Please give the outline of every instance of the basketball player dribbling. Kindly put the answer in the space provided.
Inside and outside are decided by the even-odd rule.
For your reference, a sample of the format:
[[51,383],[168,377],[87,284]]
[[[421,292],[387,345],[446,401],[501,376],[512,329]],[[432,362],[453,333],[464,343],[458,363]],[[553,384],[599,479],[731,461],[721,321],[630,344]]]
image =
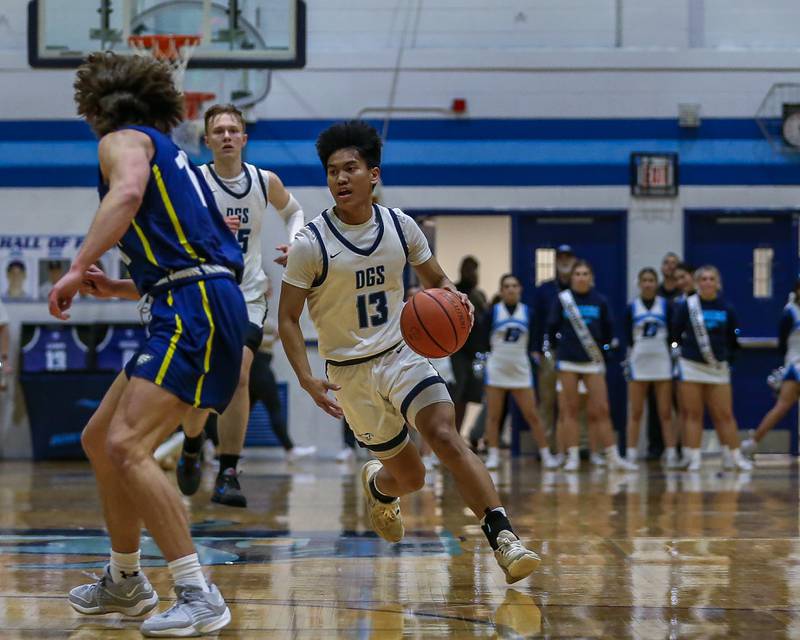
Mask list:
[[[445,384],[428,360],[410,350],[401,339],[400,320],[404,292],[403,271],[406,264],[413,266],[424,288],[444,288],[457,293],[456,288],[443,272],[414,221],[402,212],[372,204],[372,192],[380,176],[381,141],[375,129],[360,120],[331,126],[318,137],[317,148],[336,205],[310,222],[295,238],[284,275],[279,308],[279,329],[286,354],[301,385],[318,406],[335,418],[345,417],[359,440],[377,459],[365,463],[361,475],[369,517],[374,531],[389,542],[398,542],[404,534],[399,498],[423,487],[426,471],[416,447],[410,440],[406,423],[417,429],[452,475],[465,502],[478,519],[509,584],[531,575],[541,560],[516,537],[487,469],[456,432],[454,408]],[[299,322],[305,303],[319,335],[319,352],[326,360],[327,381],[312,375]],[[464,304],[469,305],[465,295],[458,294]]]
[[[140,568],[140,532],[144,524],[169,565],[177,598],[169,609],[144,621],[140,629],[145,636],[182,637],[214,632],[230,623],[231,614],[218,589],[207,582],[191,539],[188,516],[178,493],[153,459],[152,452],[191,411],[224,410],[234,392],[241,362],[246,310],[236,279],[243,269],[242,252],[214,206],[213,198],[184,153],[166,135],[182,118],[184,105],[167,66],[155,59],[104,52],[91,54],[78,71],[75,83],[77,109],[100,138],[99,149],[101,204],[69,272],[54,285],[49,297],[50,314],[64,320],[78,290],[100,297],[138,298],[145,293],[150,300],[151,316],[147,341],[116,379],[82,433],[82,444],[93,466],[111,544],[111,559],[98,581],[73,588],[68,602],[79,613],[94,615],[116,612],[129,616],[143,615],[158,605],[158,596]],[[111,280],[93,264],[117,243],[133,280]]]

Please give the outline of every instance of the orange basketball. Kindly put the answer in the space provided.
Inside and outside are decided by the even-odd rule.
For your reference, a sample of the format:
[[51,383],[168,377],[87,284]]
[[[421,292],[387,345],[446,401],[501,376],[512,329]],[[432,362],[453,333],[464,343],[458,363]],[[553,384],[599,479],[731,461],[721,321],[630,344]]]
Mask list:
[[413,351],[427,358],[438,358],[445,357],[459,350],[465,342],[471,330],[471,324],[468,310],[455,293],[444,289],[429,289],[418,292],[406,302],[401,314],[401,330],[404,340]]

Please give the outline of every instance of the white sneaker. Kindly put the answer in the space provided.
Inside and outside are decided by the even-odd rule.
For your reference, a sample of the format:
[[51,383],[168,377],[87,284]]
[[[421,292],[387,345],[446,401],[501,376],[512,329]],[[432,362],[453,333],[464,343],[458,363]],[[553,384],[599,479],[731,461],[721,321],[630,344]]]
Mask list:
[[69,592],[69,604],[78,612],[87,615],[100,615],[110,613],[120,613],[126,616],[135,617],[141,616],[149,612],[158,605],[159,597],[143,573],[123,579],[118,583],[114,583],[110,574],[110,568],[107,564],[102,576],[94,576],[97,582],[81,585],[74,588]]
[[307,446],[303,447],[294,447],[286,452],[286,461],[290,463],[302,458],[311,456],[315,454],[317,450],[315,446]]
[[541,561],[540,557],[534,552],[526,548],[512,532],[504,530],[499,532],[497,536],[498,548],[494,553],[498,564],[505,573],[507,584],[511,584],[523,579],[535,571]]
[[580,457],[568,457],[562,469],[567,472],[577,472],[580,467]]
[[495,470],[499,468],[500,464],[499,454],[498,454],[497,450],[490,449],[490,450],[485,461],[485,465],[488,470]]
[[732,452],[732,456],[735,470],[743,472],[749,472],[753,470],[754,466],[753,462],[749,460],[742,455],[740,450],[738,449]]
[[541,451],[541,460],[542,464],[545,469],[550,470],[556,469],[561,466],[562,462],[562,458],[560,454],[553,455],[549,450]]
[[698,455],[694,457],[689,459],[689,463],[686,467],[686,470],[690,472],[697,472],[701,470],[702,466],[702,458],[698,451]]
[[336,455],[336,461],[342,463],[348,463],[354,460],[355,456],[354,448],[346,447]]
[[732,470],[736,467],[732,453],[728,447],[722,447],[722,470]]
[[426,455],[421,458],[426,471],[432,471],[438,464],[438,460],[435,455],[436,454],[431,453],[431,454]]
[[184,637],[210,634],[221,629],[231,622],[231,613],[216,586],[211,583],[209,592],[204,592],[201,588],[194,586],[175,585],[176,601],[169,609],[146,620],[140,627],[141,634],[148,637]]
[[609,460],[608,465],[609,469],[617,471],[638,471],[639,468],[638,465],[626,459],[619,456],[614,456]]
[[590,455],[590,461],[593,466],[605,467],[607,463],[606,459],[599,453],[593,451]]
[[740,448],[742,455],[749,459],[753,459],[757,450],[757,444],[754,439],[752,435],[742,442]]
[[400,507],[400,501],[398,497],[390,503],[382,503],[374,497],[369,486],[371,478],[382,468],[382,464],[376,460],[370,460],[362,466],[361,477],[370,525],[379,536],[390,542],[398,542],[404,537],[404,527]]

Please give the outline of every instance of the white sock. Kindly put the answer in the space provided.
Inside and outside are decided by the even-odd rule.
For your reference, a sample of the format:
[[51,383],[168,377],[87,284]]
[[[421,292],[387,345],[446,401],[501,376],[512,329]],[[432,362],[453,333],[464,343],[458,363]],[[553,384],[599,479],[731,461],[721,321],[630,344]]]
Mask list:
[[116,583],[121,581],[135,573],[141,571],[140,562],[140,550],[130,553],[125,553],[115,552],[112,548],[110,559],[110,572],[112,581]]
[[677,451],[675,447],[666,447],[665,451],[667,459],[676,459],[677,457]]
[[699,461],[701,457],[699,448],[684,447],[683,449],[685,457],[692,462],[696,460]]
[[605,448],[606,456],[607,460],[612,461],[610,460],[617,461],[619,458],[619,453],[618,449],[616,445],[611,445]]
[[737,461],[742,458],[742,456],[739,448],[735,448],[737,449],[731,449],[730,452],[734,460]]
[[553,455],[548,446],[540,449],[540,452],[542,459],[547,461],[553,459]]
[[210,591],[200,564],[197,553],[193,553],[168,563],[168,567],[170,571],[175,584],[200,587],[206,592]]
[[578,446],[573,446],[575,447],[569,447],[568,450],[568,456],[569,460],[579,460],[580,454],[580,450]]
[[499,447],[491,447],[491,445],[488,449],[488,455],[490,456],[499,457]]
[[634,447],[628,447],[626,451],[626,455],[627,459],[631,462],[635,462],[638,456],[638,449]]

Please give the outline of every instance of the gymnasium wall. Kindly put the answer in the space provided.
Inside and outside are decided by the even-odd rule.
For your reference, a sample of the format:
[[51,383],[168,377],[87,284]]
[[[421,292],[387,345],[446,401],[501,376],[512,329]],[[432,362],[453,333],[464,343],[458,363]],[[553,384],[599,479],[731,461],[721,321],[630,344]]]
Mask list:
[[[674,124],[680,103],[698,104],[704,123],[698,137],[721,118],[734,134],[752,138],[752,157],[777,162],[751,120],[770,87],[777,82],[800,82],[796,60],[800,37],[796,27],[800,6],[788,0],[520,0],[513,3],[478,0],[308,0],[308,65],[301,71],[274,72],[270,96],[249,115],[271,135],[289,130],[284,139],[266,140],[257,160],[267,166],[287,166],[286,180],[309,215],[330,205],[321,170],[313,164],[313,121],[354,117],[363,112],[381,123],[395,86],[394,106],[417,110],[403,115],[423,123],[432,120],[483,122],[481,132],[504,126],[539,127],[531,144],[518,152],[547,160],[549,152],[570,159],[557,179],[542,178],[535,164],[505,181],[496,158],[481,151],[461,153],[460,162],[485,165],[494,173],[456,182],[458,166],[437,184],[424,160],[433,141],[425,142],[424,127],[411,122],[404,133],[397,119],[389,124],[386,157],[405,171],[387,167],[384,201],[416,213],[496,211],[502,217],[489,219],[469,215],[440,217],[436,250],[453,276],[461,254],[475,252],[484,264],[484,287],[491,295],[497,275],[507,269],[512,238],[506,214],[515,211],[619,209],[628,210],[628,283],[641,266],[655,263],[666,250],[683,251],[683,210],[688,207],[756,208],[795,207],[800,201],[800,177],[757,183],[724,179],[727,169],[718,170],[716,178],[682,185],[678,199],[633,200],[625,180],[600,180],[594,167],[603,154],[627,154],[614,140],[637,135],[626,130],[659,129],[655,119]],[[27,66],[25,1],[0,0],[0,164],[31,150],[21,129],[39,138],[41,163],[61,172],[92,151],[89,139],[76,156],[72,147],[46,144],[73,126],[72,72],[32,70]],[[96,191],[84,182],[40,189],[35,184],[39,169],[35,157],[28,170],[29,184],[1,188],[0,233],[84,232],[96,206]],[[326,454],[339,448],[339,429],[303,400],[302,393],[291,384],[290,414],[297,442],[316,441]],[[0,399],[0,455],[25,456],[30,449],[24,419],[8,399]],[[726,134],[704,147],[693,145],[691,130],[643,136],[645,142],[672,143],[680,137],[681,153],[737,155]],[[279,221],[268,222],[266,252],[284,238]],[[467,99],[467,114],[458,117],[447,112],[453,98]],[[280,380],[293,379],[284,358],[279,353],[275,363]],[[313,167],[299,179],[291,163]],[[12,315],[27,315],[29,311],[13,304]],[[269,265],[275,283],[280,279],[279,268]],[[582,144],[590,139],[597,143],[589,153]],[[456,148],[445,147],[441,153],[459,155]],[[417,134],[419,145],[403,145]]]

